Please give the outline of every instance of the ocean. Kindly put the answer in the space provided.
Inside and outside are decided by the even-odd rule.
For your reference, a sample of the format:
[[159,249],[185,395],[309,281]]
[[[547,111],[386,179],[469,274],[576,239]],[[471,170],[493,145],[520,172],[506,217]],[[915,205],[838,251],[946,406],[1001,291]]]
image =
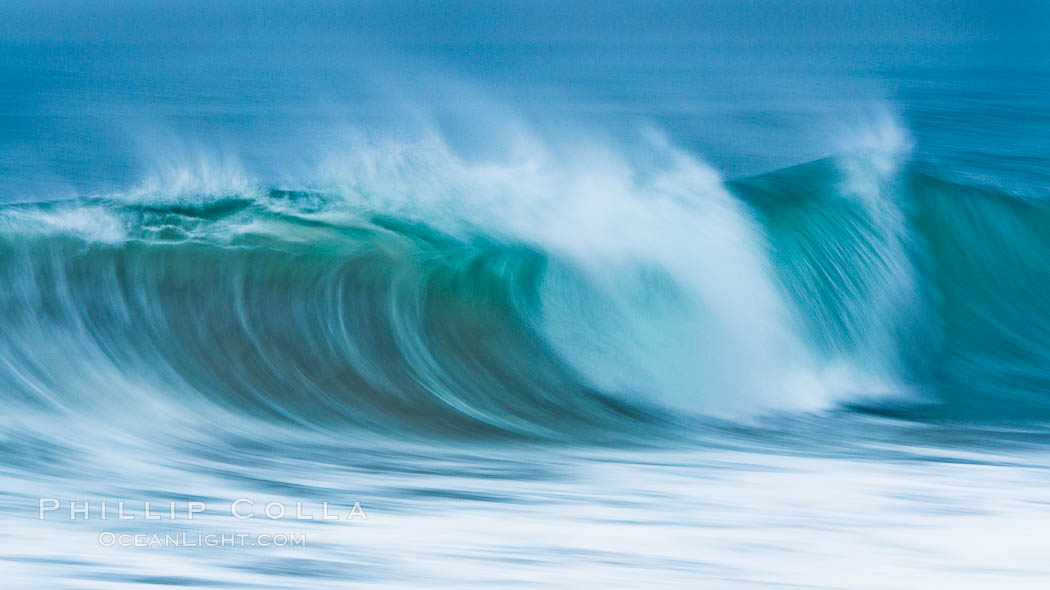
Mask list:
[[389,2],[16,2],[0,7],[0,584],[8,588],[505,588],[1046,588],[1050,575],[1050,147],[1050,9],[1037,2],[850,1],[409,3]]

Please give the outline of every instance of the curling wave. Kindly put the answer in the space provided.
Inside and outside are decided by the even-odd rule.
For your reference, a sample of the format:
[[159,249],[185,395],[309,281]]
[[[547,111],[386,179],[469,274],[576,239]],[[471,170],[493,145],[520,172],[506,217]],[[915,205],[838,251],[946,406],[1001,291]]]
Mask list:
[[[846,408],[894,412],[907,417],[991,421],[1042,420],[1050,411],[1050,321],[1044,305],[1050,297],[1050,209],[1042,202],[946,180],[916,166],[884,169],[854,153],[723,184],[696,161],[674,155],[658,174],[585,183],[546,178],[529,185],[560,189],[522,209],[522,200],[502,198],[513,182],[484,176],[496,196],[464,197],[462,190],[481,190],[471,181],[441,187],[450,199],[394,203],[365,182],[343,191],[264,189],[187,197],[94,198],[4,205],[0,210],[0,327],[0,389],[8,412],[87,412],[154,404],[198,412],[204,407],[318,427],[563,437],[699,414],[735,419],[766,413]],[[433,167],[403,168],[395,190],[417,198],[432,180]]]

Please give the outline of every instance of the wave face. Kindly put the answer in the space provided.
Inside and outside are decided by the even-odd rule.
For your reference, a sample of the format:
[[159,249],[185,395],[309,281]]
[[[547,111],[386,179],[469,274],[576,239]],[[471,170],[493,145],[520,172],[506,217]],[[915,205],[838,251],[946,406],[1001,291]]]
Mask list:
[[263,200],[234,197],[195,207],[130,205],[101,201],[10,207],[4,210],[3,277],[10,288],[4,293],[3,322],[10,337],[4,341],[2,382],[22,403],[75,410],[149,403],[149,396],[170,396],[193,408],[208,403],[261,417],[316,424],[353,422],[380,428],[406,423],[421,429],[543,432],[550,421],[571,419],[580,423],[616,419],[623,411],[602,395],[585,389],[529,325],[547,263],[542,253],[522,247],[460,242],[429,229],[388,218],[356,219],[337,225],[277,211],[262,202],[316,202],[319,195],[273,191]]
[[753,205],[771,235],[772,255],[784,286],[791,294],[810,341],[825,354],[867,359],[895,375],[926,403],[918,404],[875,404],[911,417],[1003,422],[1046,419],[1050,403],[1046,396],[1049,317],[1044,308],[1050,292],[1050,268],[1043,253],[1050,244],[1050,211],[1044,201],[948,180],[913,165],[880,188],[878,201],[849,188],[852,180],[829,161],[818,161],[735,183],[736,193]]
[[[723,184],[698,163],[678,156],[651,178],[590,183],[533,177],[527,185],[568,187],[548,200],[464,199],[459,189],[479,190],[469,182],[437,187],[471,206],[453,210],[438,197],[417,208],[433,169],[400,167],[393,191],[415,196],[411,208],[361,184],[353,191],[265,188],[165,197],[154,194],[4,205],[0,210],[0,326],[0,384],[8,410],[24,412],[133,412],[138,408],[282,420],[315,428],[357,428],[479,436],[574,437],[628,432],[647,424],[681,422],[694,415],[738,420],[765,414],[840,408],[894,413],[917,420],[944,419],[1001,423],[1045,418],[1050,411],[1050,322],[1045,303],[1050,297],[1050,212],[1045,203],[940,178],[916,165],[883,167],[871,153],[814,162]],[[519,176],[500,180],[502,191],[524,180]],[[602,193],[602,208],[584,195]]]

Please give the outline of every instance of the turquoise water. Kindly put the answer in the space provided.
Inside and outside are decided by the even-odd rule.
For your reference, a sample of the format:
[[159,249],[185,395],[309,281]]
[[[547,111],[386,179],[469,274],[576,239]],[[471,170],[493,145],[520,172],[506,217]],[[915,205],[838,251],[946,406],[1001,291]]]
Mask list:
[[[278,588],[393,587],[793,587],[797,588],[1045,587],[1050,369],[1050,61],[1046,10],[1034,3],[806,3],[669,3],[647,10],[625,4],[387,5],[289,4],[14,4],[0,9],[0,485],[0,568],[13,588],[225,587]],[[245,534],[254,546],[125,546],[116,538]],[[297,508],[317,517],[327,502],[334,514],[366,511],[368,519],[294,518]],[[260,546],[260,536],[303,535],[302,546]],[[284,506],[285,517],[268,518],[269,501]],[[230,511],[243,498],[253,518]]]

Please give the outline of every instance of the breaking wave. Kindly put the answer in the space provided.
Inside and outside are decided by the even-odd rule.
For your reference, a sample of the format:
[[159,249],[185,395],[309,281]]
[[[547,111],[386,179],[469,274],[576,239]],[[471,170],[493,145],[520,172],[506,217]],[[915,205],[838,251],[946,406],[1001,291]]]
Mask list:
[[177,182],[153,177],[128,194],[0,205],[0,387],[7,412],[107,412],[133,416],[144,407],[154,411],[227,414],[327,428],[571,438],[707,416],[738,421],[768,414],[830,410],[892,412],[908,418],[1006,422],[1044,418],[1050,409],[1050,323],[1045,303],[1050,297],[1050,211],[1044,202],[941,178],[885,142],[759,176],[724,182],[704,164],[653,136],[642,162],[600,149],[573,154],[533,153],[507,165],[466,163],[439,144],[375,147],[329,163],[316,182],[277,186],[255,184],[233,165],[215,165],[205,180],[172,166]]

